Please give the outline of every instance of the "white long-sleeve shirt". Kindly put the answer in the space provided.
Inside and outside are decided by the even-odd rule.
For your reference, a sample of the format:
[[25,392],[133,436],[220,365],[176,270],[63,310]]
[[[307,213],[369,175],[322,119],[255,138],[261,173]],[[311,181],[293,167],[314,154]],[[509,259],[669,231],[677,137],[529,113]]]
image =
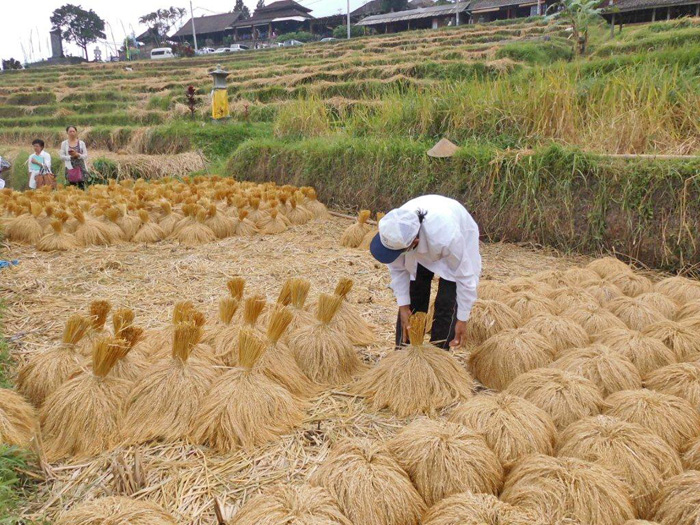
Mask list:
[[[60,158],[64,161],[65,169],[73,169],[72,158],[69,152],[70,148],[68,140],[64,140],[61,145],[60,152]],[[78,145],[80,153],[78,158],[85,160],[88,158],[88,154],[86,146],[83,140],[79,140]]]
[[479,251],[479,231],[476,223],[464,207],[458,201],[437,195],[426,195],[408,201],[400,208],[412,211],[422,210],[426,214],[419,231],[419,242],[416,248],[402,254],[392,263],[388,265],[391,276],[391,286],[399,306],[410,305],[410,281],[415,280],[418,263],[435,274],[448,281],[456,282],[457,308],[457,320],[467,321],[477,296],[477,287],[481,271],[481,257]]

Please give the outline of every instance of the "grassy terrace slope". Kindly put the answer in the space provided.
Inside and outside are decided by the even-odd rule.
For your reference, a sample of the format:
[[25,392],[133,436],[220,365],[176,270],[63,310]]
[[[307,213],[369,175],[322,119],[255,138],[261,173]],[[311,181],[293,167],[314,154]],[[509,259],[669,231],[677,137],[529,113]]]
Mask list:
[[[341,207],[385,209],[420,191],[440,191],[464,201],[474,212],[488,238],[544,243],[561,249],[594,252],[612,248],[651,265],[675,270],[700,264],[700,249],[695,245],[700,233],[700,163],[696,160],[620,160],[599,154],[700,155],[700,19],[685,19],[627,28],[612,41],[606,28],[595,28],[589,57],[575,60],[565,27],[530,18],[522,21],[413,32],[211,58],[133,63],[129,72],[120,63],[24,71],[0,75],[0,144],[19,146],[40,135],[56,150],[66,124],[78,124],[93,150],[153,155],[203,151],[212,163],[210,169],[243,178],[310,183],[320,188],[325,200]],[[219,62],[231,72],[229,91],[235,119],[226,125],[207,125],[209,71]],[[463,146],[459,155],[453,160],[429,160],[424,152],[443,135]],[[198,87],[203,103],[195,123],[186,121],[183,92],[190,83]],[[112,173],[131,156],[112,155],[99,165],[103,172]],[[137,168],[121,171],[140,174]]]

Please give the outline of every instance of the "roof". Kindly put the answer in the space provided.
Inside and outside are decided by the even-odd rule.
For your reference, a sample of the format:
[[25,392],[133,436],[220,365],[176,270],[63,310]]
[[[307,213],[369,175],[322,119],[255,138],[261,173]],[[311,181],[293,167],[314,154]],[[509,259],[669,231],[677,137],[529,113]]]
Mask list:
[[629,11],[634,11],[648,9],[652,9],[658,7],[664,7],[686,5],[698,3],[698,0],[615,0],[613,6],[607,8],[606,11],[618,11],[622,12]]
[[364,4],[360,7],[356,9],[351,12],[351,16],[369,16],[383,13],[382,6],[382,0],[370,0]]
[[273,22],[278,22],[287,20],[302,21],[315,18],[309,14],[311,10],[299,4],[293,0],[280,0],[264,7],[257,9],[251,18],[244,20],[239,20],[229,26],[230,28],[241,27],[248,27],[254,25],[264,25]]
[[155,32],[153,28],[149,28],[141,34],[135,37],[135,40],[142,43],[155,42],[159,40],[157,33]]
[[431,18],[437,16],[445,16],[466,11],[471,2],[459,2],[459,3],[415,9],[405,11],[395,12],[371,16],[362,19],[357,25],[372,25],[403,21],[426,18]]
[[306,13],[310,13],[312,10],[304,6],[293,0],[278,0],[278,1],[271,3],[260,8],[256,10],[254,16],[259,15],[267,15],[279,11],[285,11],[291,9]]
[[[195,28],[197,35],[203,35],[225,31],[230,26],[237,21],[240,16],[240,12],[230,12],[222,14],[197,17],[194,18]],[[192,36],[192,19],[190,19],[171,37],[177,37]]]
[[[474,0],[471,4],[470,12],[474,13],[491,10],[496,10],[503,7],[508,7],[526,5],[532,5],[537,3],[537,0]],[[542,1],[543,5],[546,2]]]

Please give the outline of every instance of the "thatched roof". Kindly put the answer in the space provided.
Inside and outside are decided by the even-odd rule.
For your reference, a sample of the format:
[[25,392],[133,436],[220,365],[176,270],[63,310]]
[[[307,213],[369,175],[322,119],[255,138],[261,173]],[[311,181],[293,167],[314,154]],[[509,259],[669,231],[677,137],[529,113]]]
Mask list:
[[429,7],[369,16],[361,20],[357,25],[366,26],[402,21],[426,18],[432,18],[438,16],[444,16],[453,15],[458,12],[466,12],[471,2],[459,2],[461,3]]
[[[194,18],[196,34],[201,35],[223,32],[240,18],[240,12],[231,12],[222,14],[197,17]],[[192,20],[190,19],[172,37],[181,37],[192,36]]]
[[300,22],[315,18],[310,15],[311,9],[305,7],[293,0],[281,0],[257,9],[251,18],[244,20],[239,20],[230,26],[230,28],[241,27],[246,27],[254,25],[259,26],[274,22],[291,21],[298,21]]

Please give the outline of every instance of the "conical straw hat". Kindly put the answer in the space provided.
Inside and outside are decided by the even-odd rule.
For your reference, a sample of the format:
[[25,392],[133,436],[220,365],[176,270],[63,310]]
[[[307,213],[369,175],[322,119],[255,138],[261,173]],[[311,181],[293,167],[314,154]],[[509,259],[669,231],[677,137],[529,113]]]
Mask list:
[[447,139],[443,138],[431,149],[426,153],[430,156],[436,158],[446,158],[454,156],[459,147]]

